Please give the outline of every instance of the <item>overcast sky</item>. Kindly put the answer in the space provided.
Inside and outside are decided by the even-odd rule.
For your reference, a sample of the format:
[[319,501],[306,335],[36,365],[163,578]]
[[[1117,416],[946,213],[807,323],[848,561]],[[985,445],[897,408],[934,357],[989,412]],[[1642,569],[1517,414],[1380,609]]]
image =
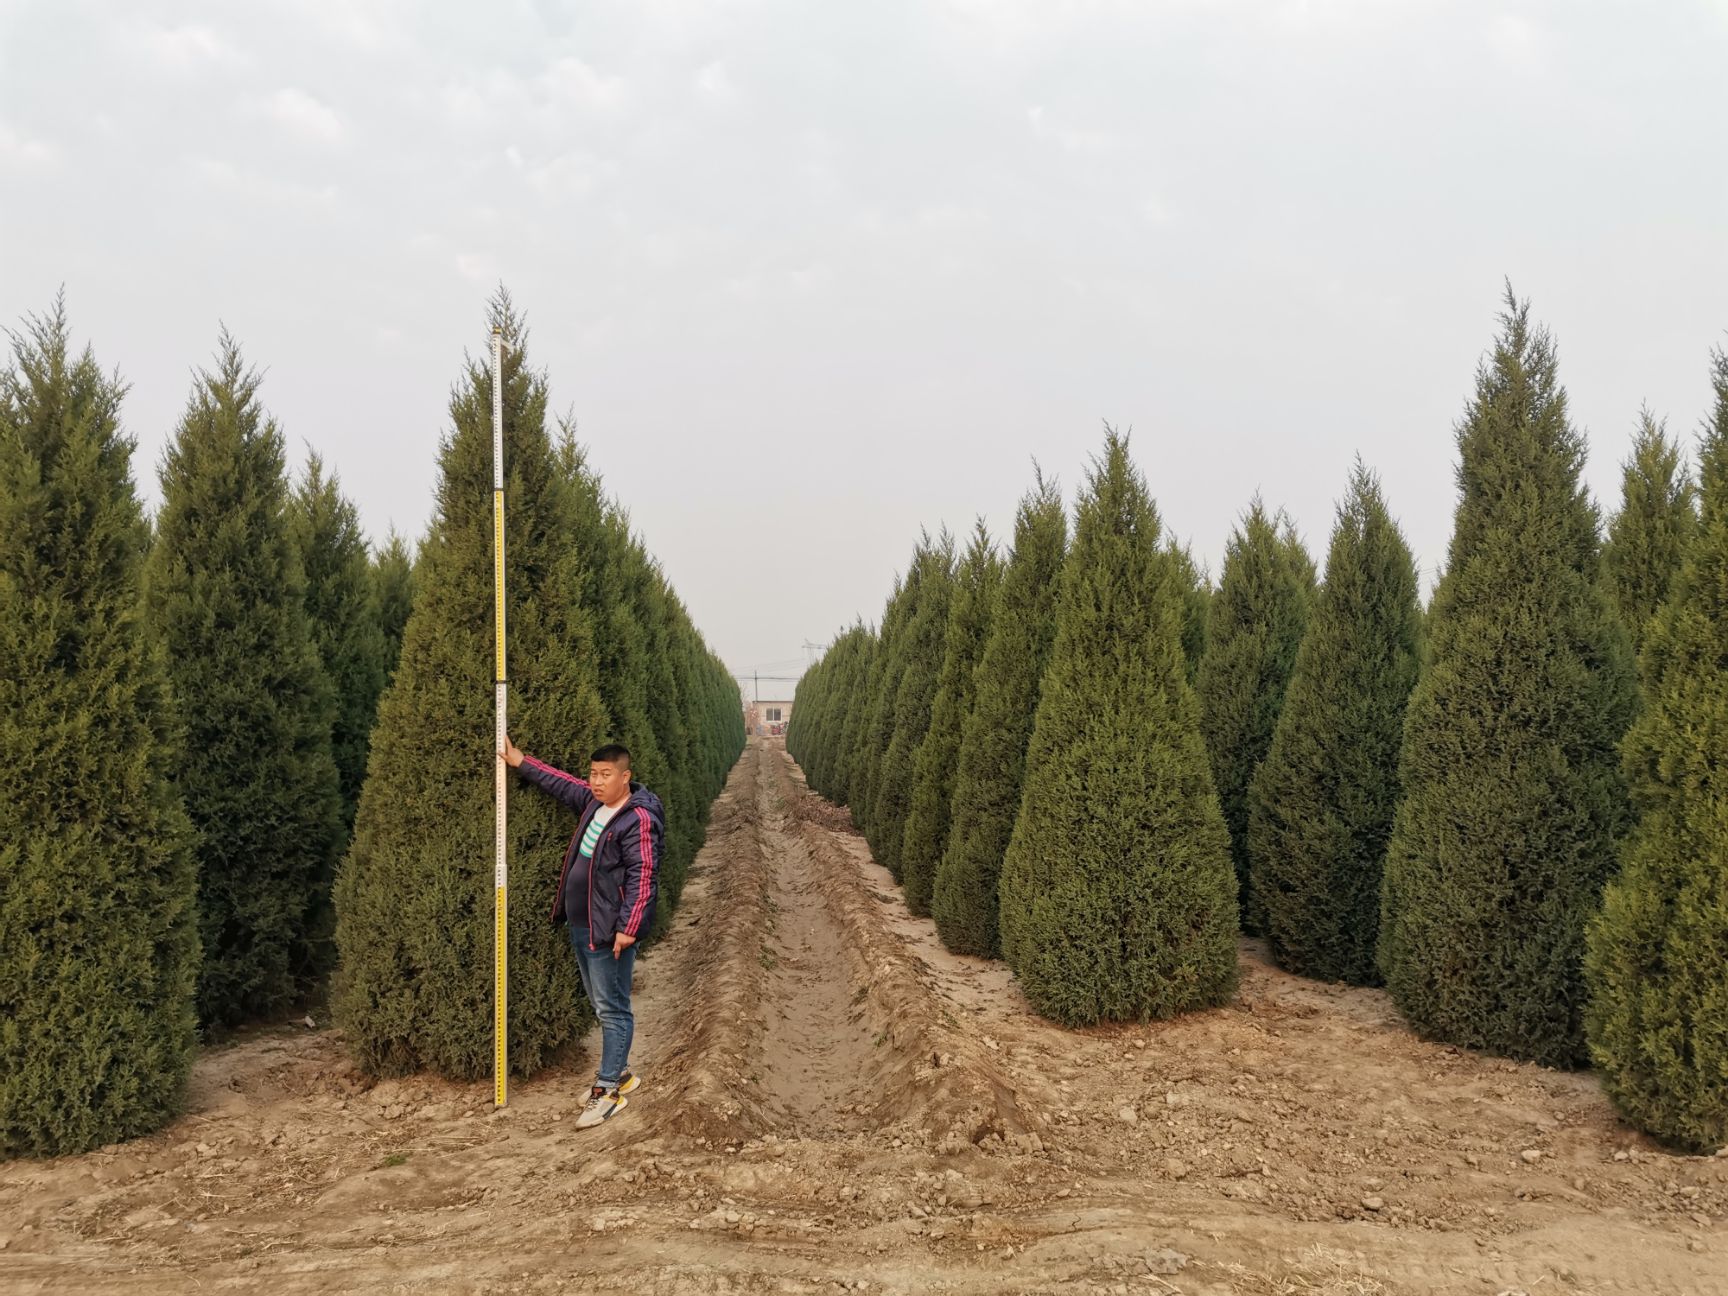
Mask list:
[[857,614],[873,620],[921,525],[1008,529],[1035,457],[1073,493],[1106,421],[1125,428],[1167,521],[1216,572],[1231,524],[1254,492],[1288,508],[1319,558],[1354,454],[1377,469],[1427,575],[1445,551],[1454,499],[1452,433],[1509,279],[1556,335],[1575,420],[1589,432],[1591,487],[1609,505],[1641,402],[1690,438],[1707,403],[1707,353],[1728,334],[1728,0],[1518,3],[1339,0],[646,0],[546,1],[252,0],[244,4],[0,0],[0,320],[43,309],[64,284],[75,332],[132,383],[125,414],[150,499],[162,446],[224,321],[267,375],[262,393],[299,458],[310,445],[335,466],[373,536],[426,525],[447,395],[465,350],[485,347],[485,297],[502,280],[529,317],[532,354],[711,643],[737,669],[788,667]]

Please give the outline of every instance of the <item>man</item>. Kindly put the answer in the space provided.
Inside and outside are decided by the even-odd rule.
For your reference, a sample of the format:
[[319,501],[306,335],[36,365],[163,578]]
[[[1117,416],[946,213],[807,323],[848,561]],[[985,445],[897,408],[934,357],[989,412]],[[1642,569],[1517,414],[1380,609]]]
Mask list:
[[551,916],[554,923],[567,922],[584,990],[599,1019],[603,1044],[598,1076],[575,1127],[585,1130],[604,1122],[627,1105],[627,1097],[641,1082],[627,1067],[634,1026],[631,998],[636,943],[651,927],[659,888],[658,873],[664,826],[663,806],[656,795],[631,779],[631,754],[621,744],[604,745],[592,754],[588,780],[581,780],[520,751],[507,737],[501,755],[519,775],[575,812],[579,822],[565,855]]

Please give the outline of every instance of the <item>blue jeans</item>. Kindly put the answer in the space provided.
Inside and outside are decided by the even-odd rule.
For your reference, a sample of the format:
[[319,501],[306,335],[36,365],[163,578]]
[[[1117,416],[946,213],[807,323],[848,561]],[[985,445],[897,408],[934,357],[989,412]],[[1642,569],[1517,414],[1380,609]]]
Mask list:
[[571,924],[569,930],[584,990],[597,1015],[602,1033],[602,1052],[597,1084],[610,1089],[620,1083],[627,1064],[634,1028],[631,995],[636,946],[632,945],[615,959],[609,941],[602,949],[589,950],[589,929]]

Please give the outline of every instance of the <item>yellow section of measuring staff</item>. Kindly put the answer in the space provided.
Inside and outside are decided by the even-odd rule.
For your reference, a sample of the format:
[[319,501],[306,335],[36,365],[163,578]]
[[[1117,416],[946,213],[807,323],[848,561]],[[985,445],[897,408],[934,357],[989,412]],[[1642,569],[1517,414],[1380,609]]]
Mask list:
[[507,1099],[507,984],[506,971],[507,949],[507,891],[505,887],[497,887],[495,895],[495,947],[496,967],[495,1006],[495,1106],[505,1106]]

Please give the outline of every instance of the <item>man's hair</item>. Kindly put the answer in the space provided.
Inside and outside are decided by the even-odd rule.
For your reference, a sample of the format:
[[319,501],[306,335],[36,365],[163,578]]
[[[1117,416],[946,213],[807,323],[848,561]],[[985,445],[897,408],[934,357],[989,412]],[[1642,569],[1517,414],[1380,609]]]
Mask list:
[[631,756],[627,748],[620,744],[607,744],[598,748],[591,754],[590,761],[621,765],[627,770],[631,768]]

